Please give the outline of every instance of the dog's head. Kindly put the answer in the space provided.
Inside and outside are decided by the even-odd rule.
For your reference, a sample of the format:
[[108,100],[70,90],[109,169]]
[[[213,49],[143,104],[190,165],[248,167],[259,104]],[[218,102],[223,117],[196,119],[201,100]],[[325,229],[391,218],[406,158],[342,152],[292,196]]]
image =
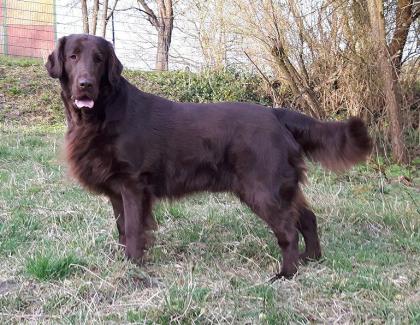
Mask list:
[[81,34],[74,34],[59,39],[56,48],[49,56],[46,65],[48,72],[51,77],[60,79],[64,91],[71,100],[75,108],[82,109],[93,109],[96,101],[100,100],[100,96],[104,96],[118,86],[121,77],[122,65],[116,56],[112,45],[104,39],[96,36]]

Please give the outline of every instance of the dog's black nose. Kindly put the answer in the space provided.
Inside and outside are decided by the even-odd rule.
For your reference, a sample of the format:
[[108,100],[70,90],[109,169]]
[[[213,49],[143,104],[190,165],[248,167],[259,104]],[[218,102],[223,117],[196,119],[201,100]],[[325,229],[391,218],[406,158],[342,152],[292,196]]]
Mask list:
[[85,78],[81,78],[80,80],[79,78],[79,87],[82,89],[86,89],[92,87],[92,82],[89,80]]

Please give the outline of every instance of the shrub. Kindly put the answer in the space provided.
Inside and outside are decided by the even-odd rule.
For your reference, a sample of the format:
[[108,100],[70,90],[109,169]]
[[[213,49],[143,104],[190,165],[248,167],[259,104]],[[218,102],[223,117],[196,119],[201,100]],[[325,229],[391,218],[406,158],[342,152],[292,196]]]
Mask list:
[[230,70],[225,70],[211,71],[207,70],[199,73],[194,73],[186,71],[160,72],[146,72],[126,71],[125,75],[128,80],[144,91],[149,92],[169,98],[176,101],[195,102],[210,102],[233,101],[251,102],[258,103],[265,105],[272,105],[271,97],[266,93],[261,85],[261,79],[253,74],[243,73]]

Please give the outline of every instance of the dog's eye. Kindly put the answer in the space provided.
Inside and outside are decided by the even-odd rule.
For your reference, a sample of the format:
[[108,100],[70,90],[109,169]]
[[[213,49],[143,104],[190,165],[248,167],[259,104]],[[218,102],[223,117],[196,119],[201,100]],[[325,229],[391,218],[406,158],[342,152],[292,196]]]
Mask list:
[[103,58],[99,56],[95,56],[94,59],[95,62],[99,63],[103,61],[102,59]]
[[77,59],[77,55],[75,54],[74,54],[69,57],[73,60],[76,60]]

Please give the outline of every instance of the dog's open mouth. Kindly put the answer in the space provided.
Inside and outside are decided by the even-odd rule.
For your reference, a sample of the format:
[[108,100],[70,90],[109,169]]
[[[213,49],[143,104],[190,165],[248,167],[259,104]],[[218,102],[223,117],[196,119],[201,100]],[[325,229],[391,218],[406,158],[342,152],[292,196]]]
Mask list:
[[76,107],[80,108],[93,108],[94,104],[94,101],[86,96],[79,99],[75,99],[74,104],[75,102]]

